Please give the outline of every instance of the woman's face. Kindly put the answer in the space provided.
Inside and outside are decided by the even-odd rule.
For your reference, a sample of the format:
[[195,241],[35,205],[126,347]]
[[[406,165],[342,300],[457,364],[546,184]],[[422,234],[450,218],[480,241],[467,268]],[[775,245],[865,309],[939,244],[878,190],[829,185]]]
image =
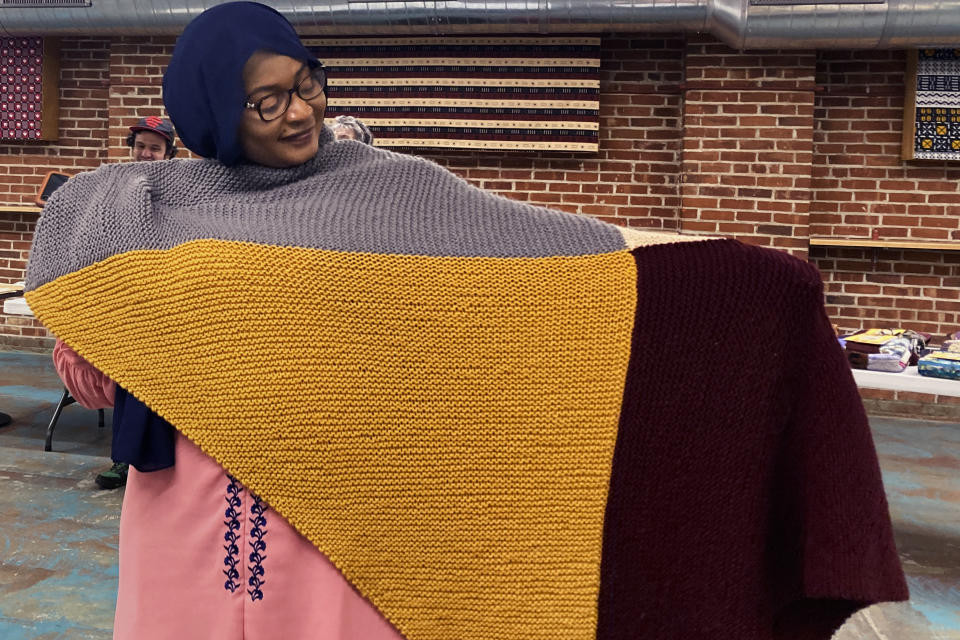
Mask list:
[[[304,101],[295,90],[290,97],[290,103],[285,113],[274,120],[267,122],[262,120],[257,110],[248,108],[244,110],[239,130],[239,138],[246,160],[266,166],[279,168],[295,166],[306,162],[317,153],[326,104],[326,95],[322,93],[308,101]],[[254,103],[272,93],[287,92],[309,75],[310,68],[301,61],[282,55],[258,51],[252,55],[244,67],[243,78],[248,101]]]

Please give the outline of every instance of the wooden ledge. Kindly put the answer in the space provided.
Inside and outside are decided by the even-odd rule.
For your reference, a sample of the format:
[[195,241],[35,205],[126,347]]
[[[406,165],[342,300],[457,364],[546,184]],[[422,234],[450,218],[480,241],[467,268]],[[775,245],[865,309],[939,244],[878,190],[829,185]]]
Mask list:
[[960,242],[938,241],[878,240],[867,238],[809,238],[809,246],[826,246],[872,248],[915,249],[949,251],[960,251]]
[[4,212],[17,213],[39,213],[42,211],[42,207],[31,205],[0,205],[0,213]]

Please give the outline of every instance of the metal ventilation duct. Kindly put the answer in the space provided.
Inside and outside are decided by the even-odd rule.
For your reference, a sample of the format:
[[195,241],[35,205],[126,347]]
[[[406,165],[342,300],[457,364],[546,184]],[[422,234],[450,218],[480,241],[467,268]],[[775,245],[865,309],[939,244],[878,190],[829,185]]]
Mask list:
[[[287,16],[300,32],[315,35],[374,35],[522,33],[527,34],[693,32],[709,32],[735,49],[862,48],[907,48],[960,46],[960,0],[746,0],[419,0],[349,0],[313,2],[289,0],[267,2]],[[0,30],[10,35],[125,35],[178,34],[193,17],[222,0],[90,0],[90,6],[71,6],[71,0],[0,0]]]

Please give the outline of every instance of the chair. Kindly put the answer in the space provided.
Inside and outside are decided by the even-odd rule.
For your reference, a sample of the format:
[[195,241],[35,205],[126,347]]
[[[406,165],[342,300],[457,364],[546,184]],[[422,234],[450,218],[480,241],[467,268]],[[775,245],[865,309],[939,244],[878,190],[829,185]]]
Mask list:
[[[47,429],[45,442],[44,451],[52,451],[52,437],[57,422],[64,407],[69,406],[77,401],[73,398],[65,386],[64,389]],[[98,409],[98,428],[102,428],[105,426],[103,409]]]

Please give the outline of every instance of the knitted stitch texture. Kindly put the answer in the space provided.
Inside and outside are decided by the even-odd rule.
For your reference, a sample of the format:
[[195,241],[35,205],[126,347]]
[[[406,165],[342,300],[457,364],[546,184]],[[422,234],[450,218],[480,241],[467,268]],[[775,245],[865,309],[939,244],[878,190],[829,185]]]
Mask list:
[[436,256],[532,257],[591,254],[621,250],[626,246],[616,227],[585,217],[552,211],[484,192],[429,161],[364,145],[332,143],[332,132],[324,127],[319,153],[309,162],[291,169],[277,169],[255,165],[225,166],[214,160],[176,159],[170,161],[114,164],[74,177],[52,195],[38,224],[26,277],[27,290],[119,253],[141,249],[167,249],[188,241],[204,238],[345,251]]
[[721,240],[686,243],[516,203],[478,191],[430,163],[359,145],[326,144],[308,165],[283,171],[191,161],[112,166],[71,180],[51,198],[40,222],[28,272],[28,300],[39,318],[70,346],[179,429],[300,531],[410,640],[621,639],[826,640],[847,614],[869,602],[906,597],[869,429],[825,316],[816,271],[791,256]]
[[[199,240],[165,251],[137,251],[110,258],[39,288],[30,299],[39,317],[71,340],[94,364],[176,426],[306,536],[410,639],[593,638],[595,630],[603,515],[635,306],[634,266],[627,251],[591,256],[540,258],[463,258],[375,255]],[[85,296],[90,305],[66,304]]]
[[37,317],[88,360],[184,433],[313,542],[400,631],[412,639],[591,638],[595,633],[603,515],[635,306],[635,269],[622,233],[610,225],[490,196],[426,161],[356,145],[326,144],[308,165],[284,171],[203,161],[131,164],[104,168],[65,184],[44,211],[30,261],[28,295]]
[[674,639],[828,640],[850,614],[872,602],[908,599],[907,589],[896,550],[877,458],[857,388],[823,307],[821,279],[815,268],[786,254],[726,241],[654,246],[635,250],[638,294],[632,350],[620,420],[605,521],[598,640]]

